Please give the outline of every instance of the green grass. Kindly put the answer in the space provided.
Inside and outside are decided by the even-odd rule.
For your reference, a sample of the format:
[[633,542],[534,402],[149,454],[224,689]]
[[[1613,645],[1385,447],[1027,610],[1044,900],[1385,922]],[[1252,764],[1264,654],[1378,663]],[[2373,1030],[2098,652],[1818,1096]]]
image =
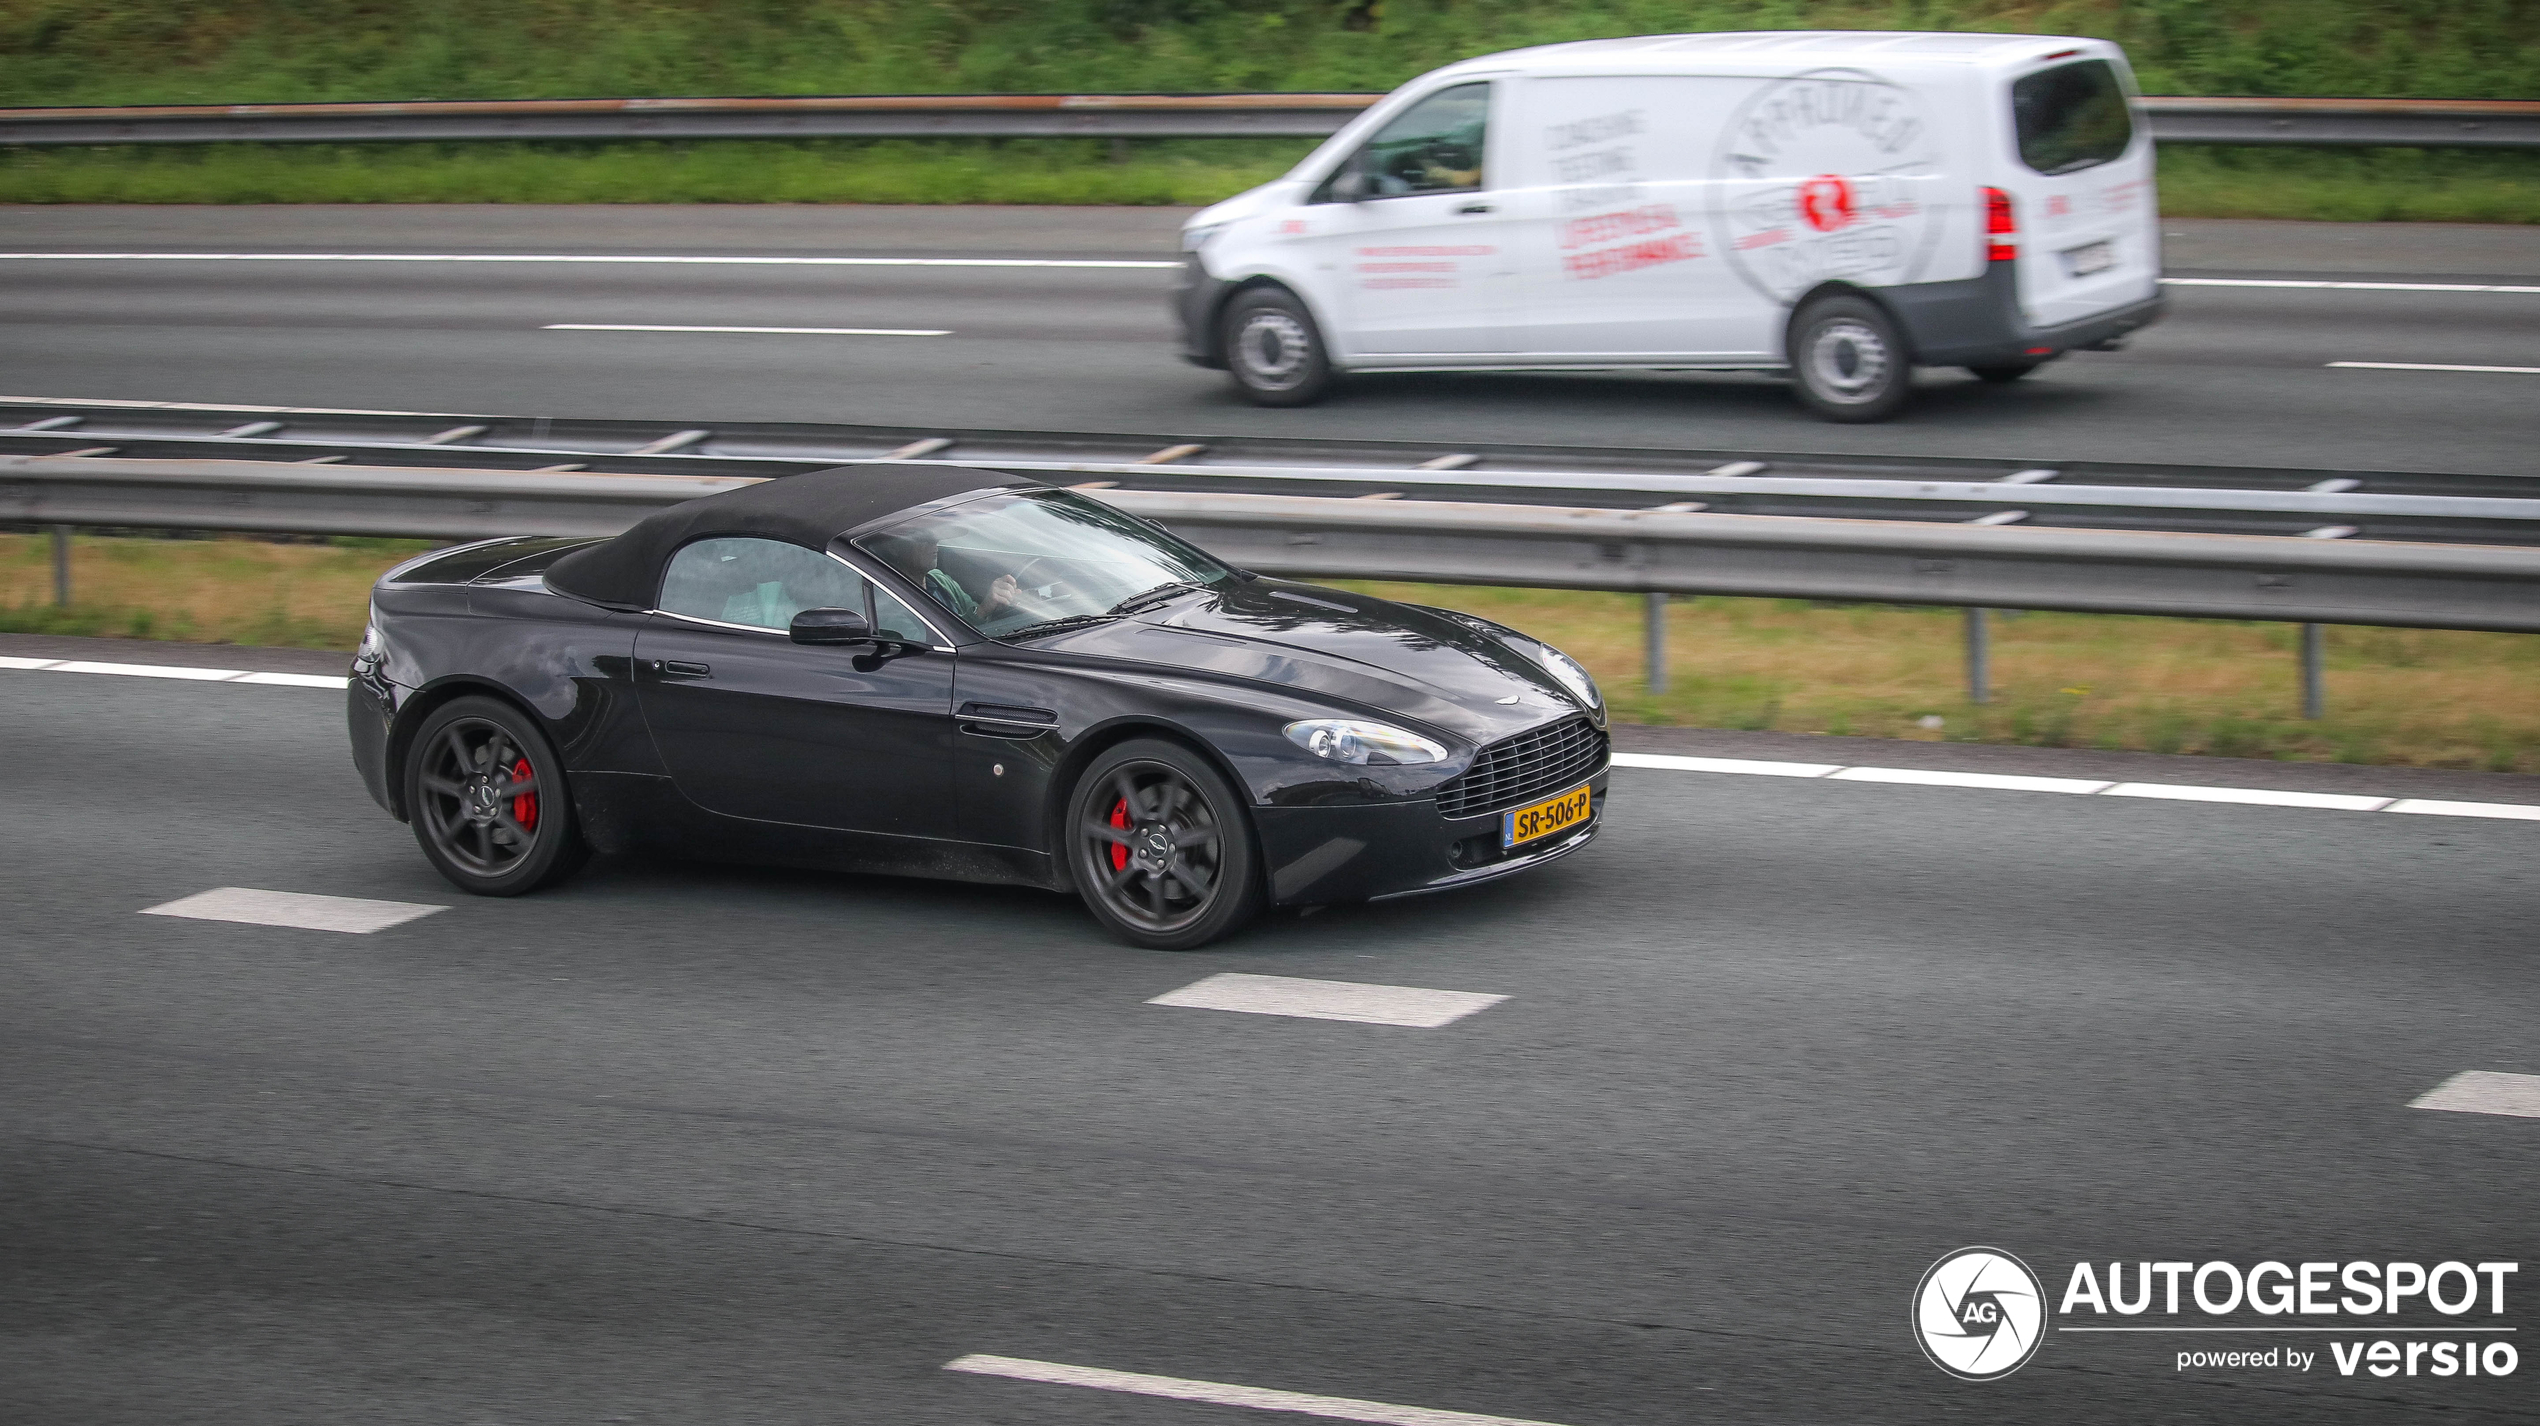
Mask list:
[[366,0],[359,4],[266,0],[0,0],[0,104],[97,104],[612,95],[1297,89],[1382,90],[1453,59],[1535,43],[1639,33],[1778,28],[1930,29],[2092,34],[2125,43],[2149,93],[2517,97],[2540,93],[2540,19],[2529,0],[930,0]]
[[[1308,149],[1304,141],[1139,141],[1120,162],[1100,140],[901,141],[897,140],[538,145],[508,143],[350,146],[243,145],[0,151],[0,203],[428,203],[432,202],[1042,204],[1202,205],[1277,176]],[[2161,156],[2161,203],[2168,216],[2540,223],[2540,154],[2373,150],[2333,153],[2286,149],[2171,149]]]
[[[1755,28],[1957,29],[2091,34],[2125,43],[2150,93],[2524,98],[2540,91],[2540,8],[2531,0],[1218,0],[610,0],[367,0],[358,6],[287,0],[0,0],[0,105],[200,103],[643,95],[1201,90],[1384,90],[1442,62],[1526,44],[1624,34]],[[831,142],[608,145],[430,144],[0,151],[0,202],[764,202],[1201,204],[1283,172],[1305,143],[1142,141],[1119,163],[1097,142]],[[2179,150],[2164,157],[2164,209],[2177,216],[2540,222],[2540,158],[2523,153],[2361,152]]]

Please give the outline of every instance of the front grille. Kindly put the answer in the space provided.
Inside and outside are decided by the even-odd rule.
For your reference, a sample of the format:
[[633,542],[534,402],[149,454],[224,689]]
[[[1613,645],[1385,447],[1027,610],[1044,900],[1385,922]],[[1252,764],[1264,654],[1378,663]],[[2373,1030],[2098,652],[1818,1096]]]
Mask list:
[[1442,816],[1457,818],[1495,813],[1570,788],[1604,765],[1608,756],[1608,738],[1583,716],[1575,716],[1484,747],[1468,770],[1442,785],[1437,797]]

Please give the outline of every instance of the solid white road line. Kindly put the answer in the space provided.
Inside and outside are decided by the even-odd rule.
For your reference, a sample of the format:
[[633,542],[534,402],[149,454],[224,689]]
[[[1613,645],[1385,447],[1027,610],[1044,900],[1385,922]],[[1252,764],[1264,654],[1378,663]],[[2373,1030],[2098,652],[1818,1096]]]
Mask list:
[[369,934],[443,910],[444,906],[231,887],[222,887],[143,910],[145,914],[359,934]]
[[637,324],[600,324],[559,323],[545,325],[541,330],[566,331],[675,333],[935,337],[951,335],[950,329],[904,329]]
[[2483,1071],[2466,1071],[2455,1075],[2410,1103],[2410,1107],[2436,1110],[2540,1118],[2540,1075]]
[[342,690],[349,686],[349,677],[128,663],[75,660],[70,661],[20,657],[0,657],[0,670],[37,670],[210,682]]
[[2327,363],[2327,367],[2336,368],[2502,374],[2540,374],[2540,366],[2504,366],[2359,361],[2338,361]]
[[[1614,753],[1615,767],[2018,791],[2102,795],[2191,801],[2540,821],[2540,805],[2312,793],[2191,785],[2104,782],[2082,779],[1657,754]],[[80,672],[195,681],[342,690],[349,686],[348,677],[0,656],[0,670]]]
[[1615,767],[1828,779],[1832,780],[2132,797],[2208,802],[2528,820],[2540,820],[2540,805],[2391,798],[2345,794],[2327,794],[2195,785],[2100,782],[2095,780],[1630,753],[1615,753],[1611,759]]
[[1015,258],[581,254],[284,253],[0,252],[0,261],[140,261],[350,263],[516,263],[624,265],[903,267],[1090,269],[1178,269],[1179,261]]
[[52,671],[202,681],[226,681],[240,678],[245,671],[176,666],[90,661],[65,661],[51,665]]
[[1841,770],[1841,765],[1650,754],[1615,753],[1612,758],[1614,766],[1740,774],[1814,778],[1827,776]]
[[1424,1028],[1440,1027],[1508,999],[1500,995],[1238,973],[1221,973],[1148,1000],[1148,1004],[1259,1014]]
[[1546,1422],[1336,1397],[972,1353],[945,1364],[944,1370],[1314,1416],[1386,1426],[1556,1426]]
[[2530,285],[2434,283],[2423,282],[2274,279],[2162,278],[2162,285],[2252,288],[2266,288],[2540,294],[2540,286]]
[[2092,795],[2113,785],[2107,781],[2048,777],[1865,767],[1849,767],[1832,775],[1835,780],[1877,782]]
[[2519,804],[2449,801],[2418,799],[2402,799],[2381,810],[2397,813],[2479,817],[2526,820],[2540,820],[2540,806]]
[[2394,799],[2385,797],[2150,783],[2121,783],[2106,789],[2103,795],[2186,801],[2361,811],[2376,811],[2390,804]]

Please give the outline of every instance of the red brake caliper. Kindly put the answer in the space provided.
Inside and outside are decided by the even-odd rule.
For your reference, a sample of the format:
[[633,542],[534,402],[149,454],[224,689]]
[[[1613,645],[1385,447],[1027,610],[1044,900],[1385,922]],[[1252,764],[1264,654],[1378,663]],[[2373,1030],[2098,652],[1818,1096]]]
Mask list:
[[[537,794],[529,793],[515,798],[512,803],[513,818],[525,829],[534,831],[538,815]],[[513,779],[527,779],[531,774],[531,767],[526,758],[521,758],[509,769]]]
[[[1126,831],[1129,826],[1128,808],[1125,798],[1117,801],[1109,817],[1109,823],[1112,827]],[[1111,864],[1115,873],[1125,869],[1129,860],[1129,853],[1125,844],[1113,843],[1109,849]]]

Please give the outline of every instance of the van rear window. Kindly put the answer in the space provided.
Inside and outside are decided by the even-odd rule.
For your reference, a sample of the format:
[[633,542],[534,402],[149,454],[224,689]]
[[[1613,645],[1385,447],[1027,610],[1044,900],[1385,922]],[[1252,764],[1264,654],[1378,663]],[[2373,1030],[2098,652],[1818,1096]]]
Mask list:
[[2036,73],[2017,80],[2012,87],[2012,103],[2019,151],[2026,165],[2044,175],[2065,174],[2108,162],[2124,154],[2133,134],[2130,107],[2112,66],[2107,60],[2085,60]]

